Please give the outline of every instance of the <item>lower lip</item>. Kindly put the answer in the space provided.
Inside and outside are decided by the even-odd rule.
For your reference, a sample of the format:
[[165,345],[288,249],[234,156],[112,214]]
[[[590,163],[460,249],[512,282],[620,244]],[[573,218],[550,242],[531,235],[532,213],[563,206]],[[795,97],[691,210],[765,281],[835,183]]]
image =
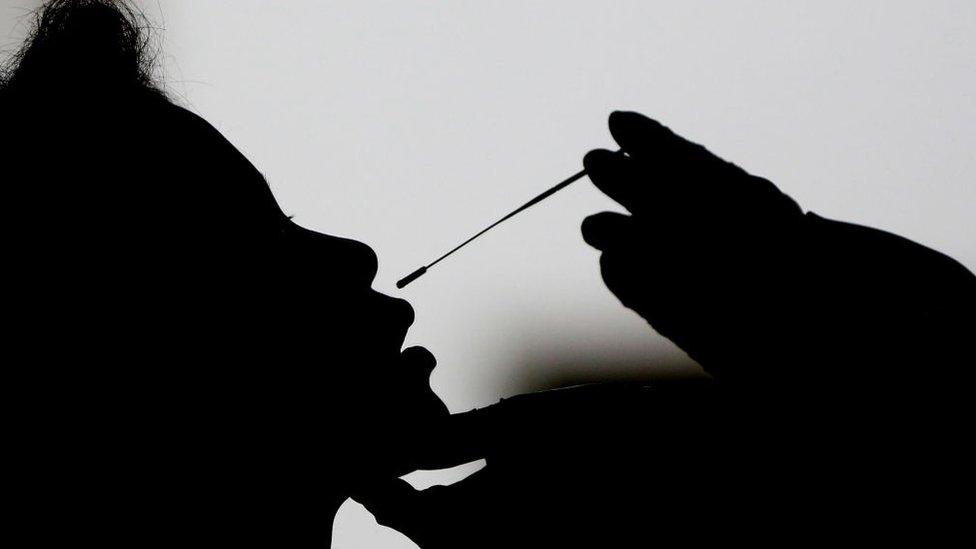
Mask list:
[[436,365],[436,359],[430,351],[423,347],[411,347],[401,351],[400,358],[402,362],[412,368],[422,369],[427,375],[433,370]]

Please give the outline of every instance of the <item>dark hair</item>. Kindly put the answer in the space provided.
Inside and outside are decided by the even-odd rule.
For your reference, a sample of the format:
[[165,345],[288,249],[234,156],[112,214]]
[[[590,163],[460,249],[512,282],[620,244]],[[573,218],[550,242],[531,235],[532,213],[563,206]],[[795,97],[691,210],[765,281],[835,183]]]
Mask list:
[[[156,245],[172,246],[179,241],[181,250],[203,249],[231,233],[238,242],[268,239],[281,225],[282,216],[263,177],[249,161],[206,121],[168,100],[152,79],[155,53],[144,17],[123,0],[50,0],[35,14],[34,27],[25,45],[14,58],[4,88],[0,88],[1,151],[15,161],[5,163],[2,176],[11,204],[43,204],[49,241],[85,241],[77,249],[98,245],[104,249],[149,252]],[[28,208],[13,208],[23,224],[33,226]]]
[[30,95],[100,94],[110,90],[145,93],[164,97],[154,78],[156,55],[150,26],[145,16],[124,0],[49,0],[33,14],[33,23],[23,46],[9,59],[0,73],[0,91],[11,93],[25,92]]

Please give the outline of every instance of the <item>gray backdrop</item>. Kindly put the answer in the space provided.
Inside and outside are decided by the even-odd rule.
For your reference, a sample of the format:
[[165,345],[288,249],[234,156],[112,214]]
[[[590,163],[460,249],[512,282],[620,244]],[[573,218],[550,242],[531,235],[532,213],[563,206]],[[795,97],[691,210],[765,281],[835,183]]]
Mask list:
[[[640,110],[776,183],[805,207],[823,215],[891,230],[952,255],[976,269],[976,225],[973,221],[976,131],[976,4],[972,0],[910,1],[475,1],[369,1],[145,0],[139,3],[164,30],[162,68],[168,90],[179,102],[210,120],[266,174],[283,208],[307,227],[368,242],[381,258],[376,288],[409,298],[419,315],[407,343],[426,344],[440,359],[431,384],[454,412],[485,405],[517,392],[615,376],[649,377],[697,373],[696,365],[619,304],[600,282],[596,253],[583,244],[577,227],[586,214],[615,207],[585,180],[493,232],[399,293],[393,281],[437,256],[516,205],[578,169],[588,148],[612,146],[605,117],[613,109]],[[360,506],[347,502],[336,521],[335,547],[411,547],[406,538],[377,526]],[[9,51],[25,31],[19,16],[37,1],[5,0],[0,11],[0,44]],[[414,477],[419,485],[444,477]]]

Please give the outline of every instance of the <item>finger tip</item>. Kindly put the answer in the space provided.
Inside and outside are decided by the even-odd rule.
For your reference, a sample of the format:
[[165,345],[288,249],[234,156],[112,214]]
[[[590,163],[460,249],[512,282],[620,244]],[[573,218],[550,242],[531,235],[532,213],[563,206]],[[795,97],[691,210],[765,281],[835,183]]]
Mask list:
[[636,114],[631,111],[617,110],[613,110],[610,114],[608,118],[608,123],[612,126],[627,120],[630,115]]
[[649,123],[660,126],[660,123],[653,119],[641,113],[635,111],[615,110],[609,115],[609,121],[611,124],[618,123],[618,124]]
[[609,126],[611,134],[615,140],[626,151],[632,144],[634,138],[645,140],[667,130],[666,126],[655,120],[637,112],[629,111],[615,111],[610,115]]
[[581,232],[586,243],[595,248],[604,251],[627,240],[628,231],[633,231],[632,218],[616,212],[601,212],[585,217],[581,224]]
[[608,160],[611,160],[614,156],[614,152],[604,149],[595,149],[586,153],[583,159],[584,167],[588,173],[599,171],[605,166]]

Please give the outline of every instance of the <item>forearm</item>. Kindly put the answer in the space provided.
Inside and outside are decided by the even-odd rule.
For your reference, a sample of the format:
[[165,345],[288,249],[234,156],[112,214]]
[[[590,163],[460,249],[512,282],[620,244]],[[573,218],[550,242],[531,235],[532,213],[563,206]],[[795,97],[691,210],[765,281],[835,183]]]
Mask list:
[[[806,288],[806,304],[820,331],[829,330],[837,348],[847,354],[841,359],[847,363],[859,362],[883,366],[891,376],[895,366],[914,368],[929,366],[948,367],[965,353],[966,333],[973,333],[973,319],[976,312],[976,277],[960,264],[947,256],[897,235],[871,228],[830,220],[809,213],[805,216],[804,257],[799,266],[803,271],[800,277]],[[950,363],[931,364],[935,360]]]

